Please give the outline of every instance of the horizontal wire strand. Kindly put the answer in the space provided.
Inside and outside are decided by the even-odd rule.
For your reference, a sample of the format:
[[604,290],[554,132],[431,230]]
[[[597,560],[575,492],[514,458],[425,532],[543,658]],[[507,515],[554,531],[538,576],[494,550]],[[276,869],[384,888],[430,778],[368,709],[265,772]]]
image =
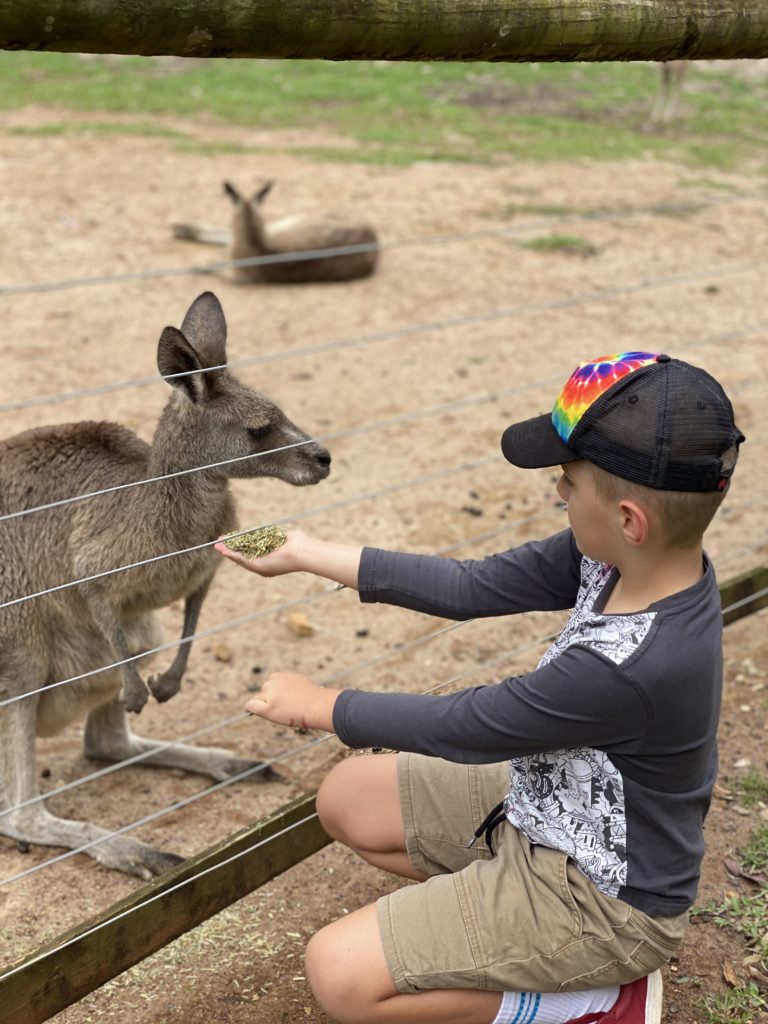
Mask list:
[[[400,327],[344,339],[335,339],[321,344],[249,357],[245,357],[212,367],[169,375],[154,375],[62,393],[0,404],[0,412],[13,411],[142,386],[162,380],[169,382],[199,373],[204,373],[281,361],[297,357],[321,354],[390,341],[432,331],[452,329],[477,323],[488,322],[541,312],[619,296],[626,292],[602,289],[595,292],[519,305],[488,310]],[[665,282],[677,283],[677,279],[688,280],[688,274],[707,276],[721,269],[719,265],[708,270],[687,272],[672,279],[668,277],[637,283],[633,286],[615,286],[619,288],[626,287],[631,290],[645,290],[667,286]],[[733,273],[748,272],[734,269]]]
[[700,202],[660,204],[624,208],[619,211],[580,212],[513,225],[506,228],[491,228],[453,234],[354,244],[294,252],[269,254],[166,268],[160,268],[18,285],[0,286],[0,297],[66,290],[74,288],[143,281],[154,279],[286,263],[307,262],[328,257],[480,240],[499,239],[532,230],[575,222],[611,220],[620,217],[640,216],[688,209],[694,212],[700,209],[753,201],[762,201],[765,197],[761,192]]

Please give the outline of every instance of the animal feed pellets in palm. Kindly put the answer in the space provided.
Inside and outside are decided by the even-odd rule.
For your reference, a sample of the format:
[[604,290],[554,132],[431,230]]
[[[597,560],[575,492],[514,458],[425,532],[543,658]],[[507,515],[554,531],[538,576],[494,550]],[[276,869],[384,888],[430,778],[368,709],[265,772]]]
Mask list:
[[256,529],[234,536],[225,539],[225,543],[228,548],[249,558],[260,558],[279,548],[287,539],[286,533],[281,527],[269,526]]

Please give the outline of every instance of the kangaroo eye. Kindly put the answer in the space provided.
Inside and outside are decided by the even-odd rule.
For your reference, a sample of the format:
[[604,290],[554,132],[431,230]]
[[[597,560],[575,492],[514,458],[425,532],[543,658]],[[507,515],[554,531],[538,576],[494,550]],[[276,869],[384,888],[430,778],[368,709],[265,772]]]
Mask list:
[[258,427],[248,427],[247,431],[250,437],[254,440],[260,440],[267,436],[271,428],[269,424]]

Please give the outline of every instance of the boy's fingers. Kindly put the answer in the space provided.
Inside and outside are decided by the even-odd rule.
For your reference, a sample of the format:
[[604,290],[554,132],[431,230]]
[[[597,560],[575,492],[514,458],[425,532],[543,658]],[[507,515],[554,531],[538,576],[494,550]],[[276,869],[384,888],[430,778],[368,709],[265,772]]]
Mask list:
[[245,711],[251,714],[261,714],[268,706],[268,702],[257,698],[251,698],[245,706]]

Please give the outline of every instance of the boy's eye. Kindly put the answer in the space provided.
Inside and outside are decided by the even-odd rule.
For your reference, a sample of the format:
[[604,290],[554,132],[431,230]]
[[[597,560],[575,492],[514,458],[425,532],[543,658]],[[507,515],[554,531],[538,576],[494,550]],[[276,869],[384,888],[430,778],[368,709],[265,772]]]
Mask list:
[[267,436],[271,428],[268,424],[260,427],[248,427],[247,431],[250,437],[254,440],[260,440]]

